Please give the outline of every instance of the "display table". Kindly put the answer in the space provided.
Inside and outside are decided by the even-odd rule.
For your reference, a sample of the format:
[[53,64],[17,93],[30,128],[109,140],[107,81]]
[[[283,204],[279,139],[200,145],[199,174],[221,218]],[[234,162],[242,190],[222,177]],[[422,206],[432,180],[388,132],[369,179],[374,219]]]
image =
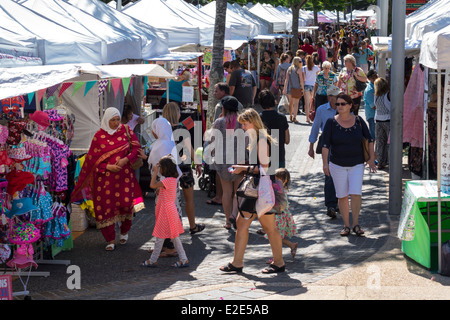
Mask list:
[[[398,236],[402,241],[402,251],[409,257],[425,267],[435,271],[438,269],[437,262],[437,247],[438,243],[437,236],[437,208],[438,200],[437,181],[433,180],[415,180],[406,182],[398,230]],[[442,244],[450,238],[450,195],[441,192],[441,215],[442,227],[441,231],[442,235]]]

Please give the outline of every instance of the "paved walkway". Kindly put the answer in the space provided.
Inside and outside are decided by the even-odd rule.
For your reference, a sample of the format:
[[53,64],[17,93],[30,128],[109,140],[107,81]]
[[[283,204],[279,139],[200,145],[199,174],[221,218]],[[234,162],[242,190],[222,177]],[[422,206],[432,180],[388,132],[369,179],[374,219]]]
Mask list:
[[[118,246],[114,252],[105,252],[104,241],[100,232],[90,228],[74,241],[74,248],[70,251],[60,253],[55,259],[70,260],[72,265],[80,266],[81,273],[81,290],[69,290],[66,283],[69,276],[65,266],[40,265],[37,271],[50,271],[51,275],[47,278],[31,277],[28,286],[31,297],[36,300],[139,299],[223,300],[288,299],[346,299],[373,298],[377,299],[412,298],[407,295],[413,287],[418,299],[435,298],[437,293],[424,290],[429,287],[418,281],[422,280],[445,299],[450,298],[448,278],[430,274],[421,267],[405,258],[400,251],[400,241],[395,237],[397,218],[388,216],[387,173],[366,174],[364,178],[363,200],[360,223],[366,232],[365,237],[340,237],[339,232],[343,225],[341,217],[331,220],[325,213],[323,194],[323,178],[321,158],[312,159],[307,156],[310,125],[304,124],[304,116],[299,116],[300,124],[290,124],[291,143],[287,148],[288,168],[293,179],[289,197],[299,233],[293,240],[299,244],[295,261],[291,259],[289,248],[283,248],[287,272],[276,275],[265,275],[261,273],[271,255],[269,241],[256,233],[260,226],[256,220],[252,225],[245,260],[244,274],[225,274],[217,269],[232,259],[235,232],[222,228],[225,218],[221,207],[206,205],[206,192],[196,189],[195,194],[197,222],[206,223],[206,229],[202,232],[192,236],[187,232],[180,236],[190,261],[190,268],[173,270],[170,266],[177,258],[162,258],[158,260],[159,268],[143,268],[138,264],[149,257],[147,250],[153,246],[152,233],[154,222],[154,199],[146,198],[147,209],[136,215],[127,245]],[[14,291],[23,291],[20,281],[14,281]],[[402,281],[411,277],[415,280],[407,283]],[[182,220],[188,231],[187,217]]]

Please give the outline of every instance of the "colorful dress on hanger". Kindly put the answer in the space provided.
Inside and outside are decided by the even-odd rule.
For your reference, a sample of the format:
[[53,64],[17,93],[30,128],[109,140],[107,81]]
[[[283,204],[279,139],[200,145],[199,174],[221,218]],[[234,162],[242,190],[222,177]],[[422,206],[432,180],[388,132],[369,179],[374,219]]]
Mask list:
[[[95,134],[71,197],[71,202],[78,202],[86,199],[93,200],[96,220],[99,229],[109,226],[117,222],[127,220],[132,220],[134,203],[135,200],[142,198],[142,193],[134,172],[129,165],[138,159],[138,151],[140,144],[136,136],[132,130],[129,130],[132,143],[131,153],[125,127],[122,124],[119,129],[111,135],[102,129]],[[106,169],[108,164],[116,164],[117,161],[126,156],[130,161],[118,172],[113,172]]]

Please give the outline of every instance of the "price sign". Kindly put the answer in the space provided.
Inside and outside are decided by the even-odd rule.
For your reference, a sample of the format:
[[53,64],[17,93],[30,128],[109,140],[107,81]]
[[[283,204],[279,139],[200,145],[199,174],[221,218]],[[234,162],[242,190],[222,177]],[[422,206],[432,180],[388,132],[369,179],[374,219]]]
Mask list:
[[4,275],[0,276],[0,300],[11,300],[13,299],[12,288],[12,280],[11,275]]

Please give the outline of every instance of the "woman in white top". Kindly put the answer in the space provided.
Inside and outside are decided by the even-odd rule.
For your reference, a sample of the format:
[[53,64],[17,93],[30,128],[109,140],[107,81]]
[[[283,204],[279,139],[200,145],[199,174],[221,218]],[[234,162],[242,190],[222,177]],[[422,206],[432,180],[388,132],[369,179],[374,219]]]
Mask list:
[[317,74],[320,72],[320,68],[314,64],[313,59],[311,55],[306,55],[306,65],[302,69],[305,79],[305,88],[304,92],[305,104],[305,108],[306,120],[308,124],[312,123],[309,117],[310,110],[312,102],[313,92],[316,81]]
[[390,84],[386,79],[382,78],[378,78],[374,84],[375,93],[374,94],[375,100],[374,104],[376,109],[374,119],[376,124],[375,130],[375,134],[377,138],[376,143],[376,152],[378,163],[378,169],[383,169],[388,163],[388,157],[389,147],[388,142],[390,130],[390,110],[391,106],[390,97]]

